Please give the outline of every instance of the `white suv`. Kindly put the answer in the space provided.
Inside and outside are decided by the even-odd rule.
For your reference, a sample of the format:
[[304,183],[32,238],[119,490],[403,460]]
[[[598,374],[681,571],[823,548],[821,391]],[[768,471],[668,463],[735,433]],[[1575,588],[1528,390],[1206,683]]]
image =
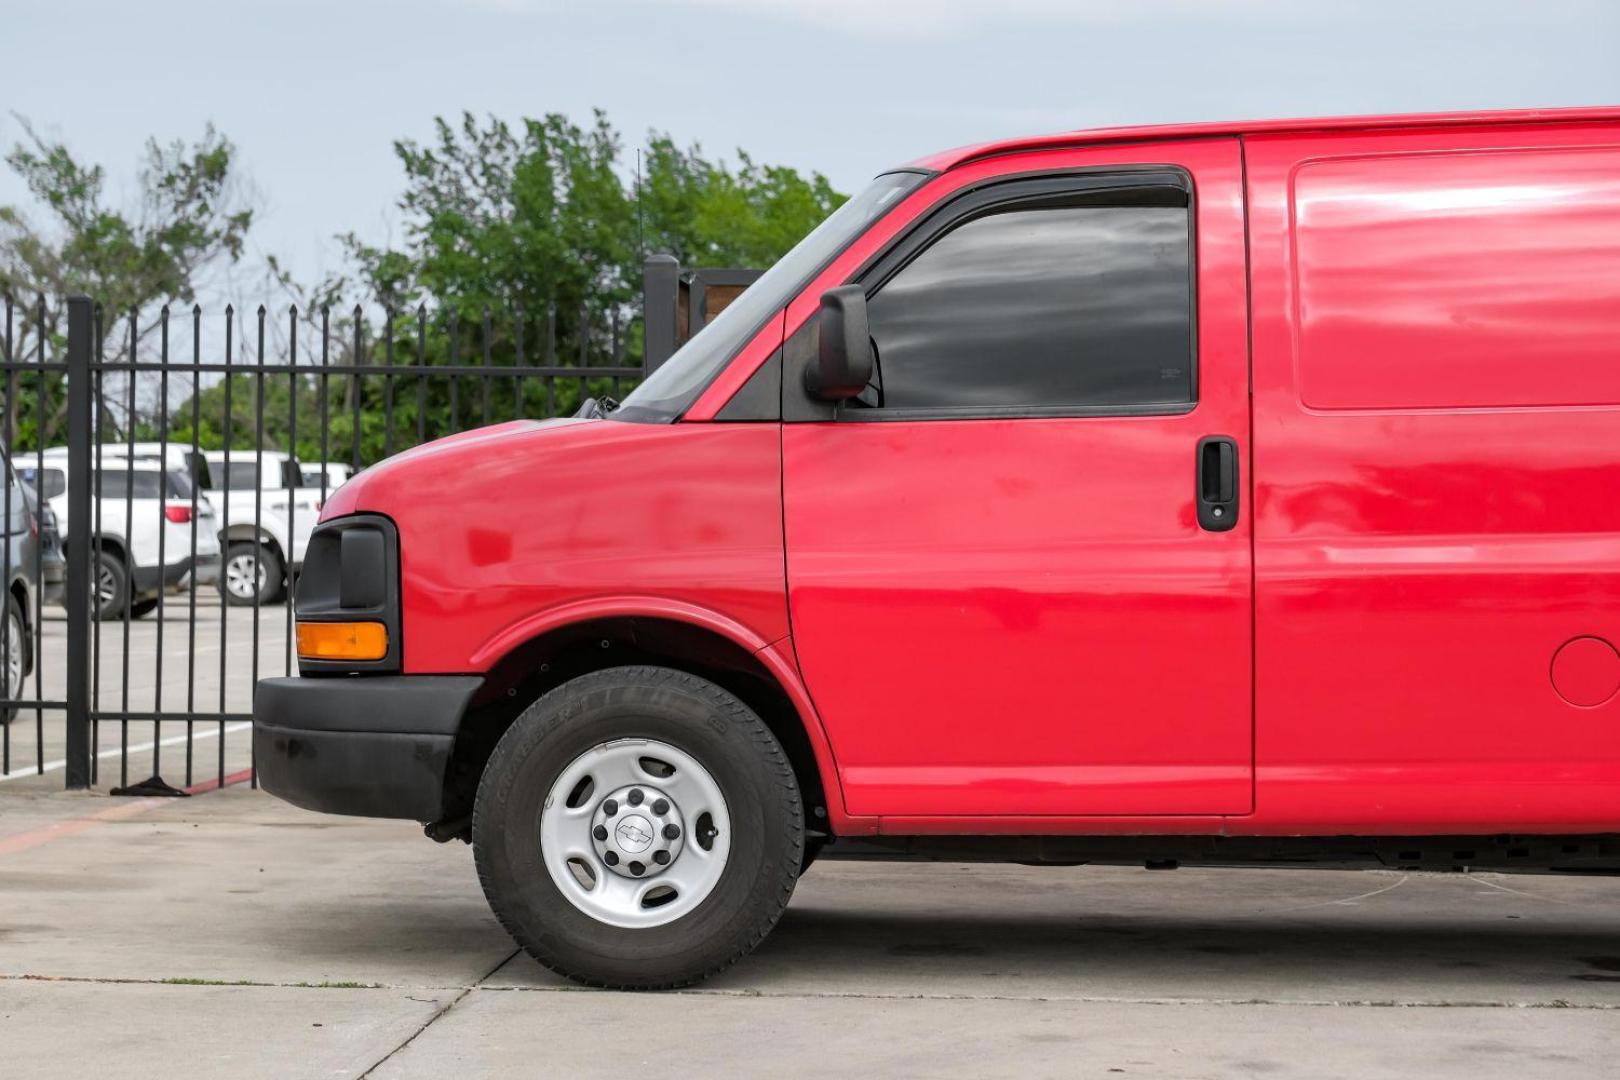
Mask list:
[[204,451],[208,475],[203,484],[222,510],[217,524],[225,557],[219,587],[227,604],[242,605],[275,601],[286,592],[302,563],[311,532],[320,514],[322,491],[305,485],[303,468],[294,456],[275,450],[231,450],[228,463],[225,451]]
[[36,461],[23,462],[17,473],[40,494],[55,515],[65,548],[89,534],[95,540],[95,611],[98,618],[141,617],[156,608],[160,592],[217,580],[220,570],[220,545],[212,504],[193,484],[193,469],[184,452],[173,449],[165,456],[120,444],[92,447],[92,475],[98,477],[89,530],[83,530],[69,516],[67,493],[67,447],[47,448],[43,453],[43,465]]
[[329,496],[357,472],[350,463],[328,461],[326,462],[304,462],[302,466],[303,486],[319,490],[323,487]]

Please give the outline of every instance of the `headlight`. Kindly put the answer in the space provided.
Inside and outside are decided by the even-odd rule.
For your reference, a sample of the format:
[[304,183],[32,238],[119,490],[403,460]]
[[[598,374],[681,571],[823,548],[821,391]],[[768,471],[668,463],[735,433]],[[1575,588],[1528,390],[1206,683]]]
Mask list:
[[398,530],[388,518],[373,514],[355,514],[319,524],[311,534],[296,590],[297,640],[301,674],[398,672],[401,668],[402,647],[399,602]]

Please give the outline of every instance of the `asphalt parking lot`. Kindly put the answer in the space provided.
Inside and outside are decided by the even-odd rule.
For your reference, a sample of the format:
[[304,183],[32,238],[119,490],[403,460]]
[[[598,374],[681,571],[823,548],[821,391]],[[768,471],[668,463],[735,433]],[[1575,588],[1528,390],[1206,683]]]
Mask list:
[[[92,624],[98,661],[94,666],[97,707],[106,711],[141,712],[250,713],[255,678],[286,673],[295,665],[288,649],[287,607],[279,603],[258,609],[224,607],[213,589],[198,590],[192,626],[192,599],[187,592],[166,596],[163,611],[125,624],[118,620]],[[202,721],[189,725],[191,756],[187,757],[187,723],[102,722],[95,731],[97,787],[107,788],[142,781],[157,773],[175,787],[205,786],[240,777],[250,764],[249,724]],[[65,724],[61,709],[23,709],[9,727],[9,753],[0,764],[0,790],[61,790],[64,778]],[[58,702],[65,698],[66,615],[55,605],[43,609],[37,674],[27,677],[23,698]]]
[[632,995],[571,989],[517,953],[484,906],[466,846],[430,844],[410,824],[319,817],[239,785],[181,802],[0,790],[0,1073],[31,1078],[218,1076],[242,1077],[726,1076],[1313,1077],[1610,1077],[1620,1044],[1620,883],[1605,879],[1276,870],[1250,871],[819,863],[806,875],[781,925],[754,956],[707,985],[674,994]]

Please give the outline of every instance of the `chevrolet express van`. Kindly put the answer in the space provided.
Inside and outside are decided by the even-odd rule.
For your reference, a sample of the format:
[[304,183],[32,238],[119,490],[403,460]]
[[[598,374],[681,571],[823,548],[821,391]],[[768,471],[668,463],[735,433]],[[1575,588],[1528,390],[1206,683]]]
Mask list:
[[813,858],[852,855],[1054,863],[1326,863],[1438,869],[1620,871],[1620,108],[1118,129],[1009,141],[941,153],[876,177],[617,406],[558,421],[507,423],[431,443],[368,469],[331,496],[311,541],[296,600],[301,676],[259,684],[254,745],[263,786],[314,810],[420,820],[435,839],[470,839],[489,902],[518,942],[544,964],[586,984],[653,988],[691,983],[734,963],[769,932]]

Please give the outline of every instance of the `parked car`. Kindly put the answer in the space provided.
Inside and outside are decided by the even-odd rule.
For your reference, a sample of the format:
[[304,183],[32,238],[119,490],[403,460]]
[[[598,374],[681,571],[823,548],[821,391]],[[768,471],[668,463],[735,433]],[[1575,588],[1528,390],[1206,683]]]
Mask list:
[[61,604],[65,601],[65,555],[55,515],[47,503],[43,502],[32,488],[23,484],[37,518],[39,541],[39,570],[41,599],[44,603]]
[[467,838],[499,921],[541,962],[583,983],[638,988],[679,986],[727,967],[769,932],[814,856],[1176,865],[1189,862],[1620,873],[1620,108],[1137,128],[1013,140],[942,153],[880,176],[822,224],[606,415],[501,425],[442,439],[371,467],[328,500],[297,590],[299,677],[261,681],[255,701],[255,757],[264,788],[313,810],[419,819],[434,839]]
[[32,492],[19,479],[4,451],[0,449],[0,467],[5,473],[6,488],[0,495],[0,522],[5,550],[6,591],[0,616],[0,725],[9,724],[21,707],[14,702],[22,695],[25,677],[32,673],[36,661],[38,628],[34,621],[36,592],[41,588],[40,525]]
[[[219,573],[219,545],[211,503],[194,485],[186,451],[172,447],[166,456],[123,444],[104,444],[94,451],[91,474],[96,478],[90,533],[96,543],[94,609],[97,618],[143,617],[157,607],[160,593],[217,581]],[[25,481],[42,495],[58,523],[64,548],[76,540],[67,500],[68,451],[65,446],[45,449],[42,466],[29,460],[19,472]]]
[[324,490],[329,493],[342,486],[356,471],[349,463],[330,461],[325,462],[305,463],[301,466],[302,470],[302,486],[316,490]]
[[318,486],[305,485],[304,470],[296,458],[282,451],[260,450],[226,452],[205,451],[210,473],[209,490],[222,505],[220,541],[224,551],[224,567],[219,583],[226,604],[247,605],[276,601],[284,595],[301,566],[309,537],[319,515],[322,495]]

